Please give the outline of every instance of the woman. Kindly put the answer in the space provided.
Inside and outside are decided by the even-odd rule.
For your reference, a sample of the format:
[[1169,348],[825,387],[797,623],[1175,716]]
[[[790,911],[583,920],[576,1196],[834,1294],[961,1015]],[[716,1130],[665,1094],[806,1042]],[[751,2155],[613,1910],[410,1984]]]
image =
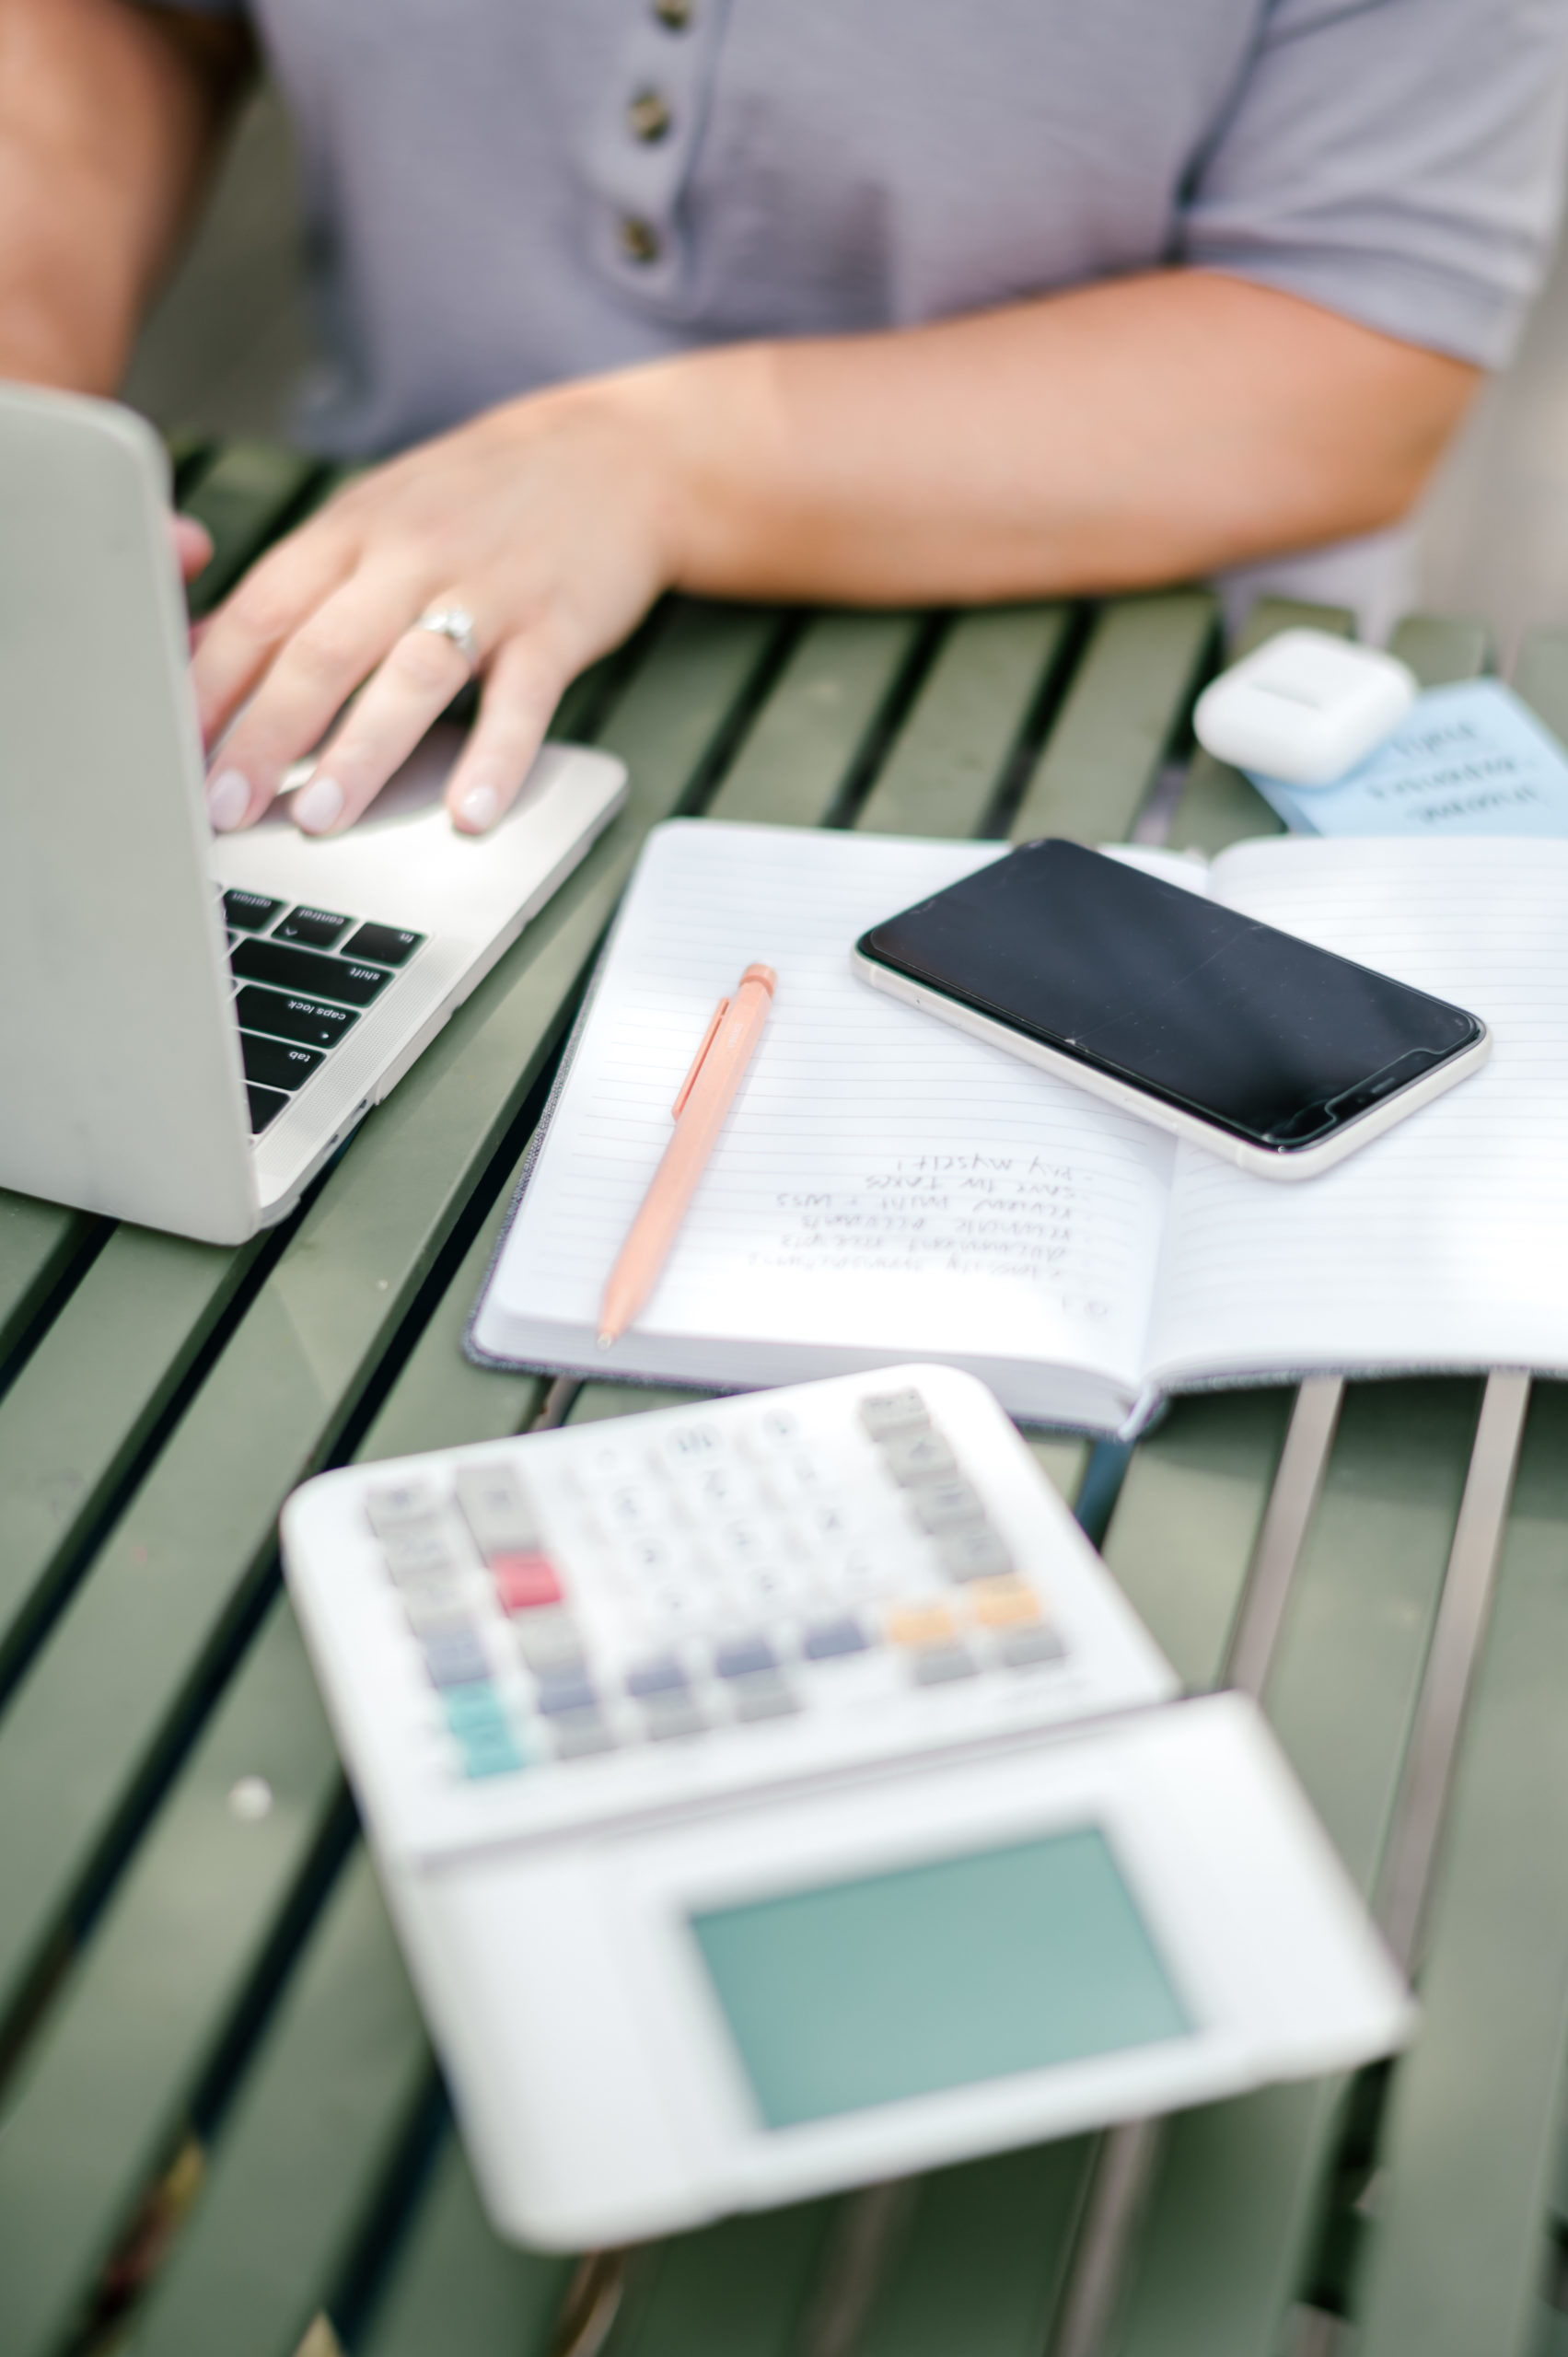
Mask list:
[[1563,110],[1564,0],[0,0],[0,372],[107,390],[259,42],[296,110],[328,365],[305,403],[301,432],[338,457],[396,451],[267,556],[217,612],[194,658],[217,828],[253,823],[294,761],[332,730],[294,816],[312,832],[351,825],[474,666],[483,674],[479,717],[447,791],[456,824],[482,831],[514,797],[565,681],[630,629],[661,590],[851,602],[951,602],[1136,587],[1381,530],[1408,512],[1484,370],[1504,360],[1544,265],[1556,213]]

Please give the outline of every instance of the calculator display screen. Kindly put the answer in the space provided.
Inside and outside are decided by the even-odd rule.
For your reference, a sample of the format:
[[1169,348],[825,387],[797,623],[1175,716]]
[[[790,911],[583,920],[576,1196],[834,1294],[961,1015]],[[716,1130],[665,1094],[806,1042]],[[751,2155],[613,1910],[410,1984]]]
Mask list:
[[1469,1013],[1157,877],[1063,840],[1028,844],[866,933],[860,953],[1052,1049],[1249,1141],[1282,1153],[1313,1144],[1480,1039],[1483,1028]]
[[1105,1836],[1088,1826],[1016,1844],[699,1913],[691,1925],[765,2126],[772,2130],[1190,2034],[1192,2026]]

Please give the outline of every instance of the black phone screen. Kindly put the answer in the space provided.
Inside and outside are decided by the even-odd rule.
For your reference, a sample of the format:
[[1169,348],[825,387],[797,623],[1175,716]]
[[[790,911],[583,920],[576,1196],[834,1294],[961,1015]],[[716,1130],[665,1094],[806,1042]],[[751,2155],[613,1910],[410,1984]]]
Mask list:
[[861,953],[1025,1034],[1253,1143],[1280,1151],[1313,1144],[1479,1039],[1484,1027],[1461,1009],[1116,860],[1061,839],[1034,842],[865,933]]

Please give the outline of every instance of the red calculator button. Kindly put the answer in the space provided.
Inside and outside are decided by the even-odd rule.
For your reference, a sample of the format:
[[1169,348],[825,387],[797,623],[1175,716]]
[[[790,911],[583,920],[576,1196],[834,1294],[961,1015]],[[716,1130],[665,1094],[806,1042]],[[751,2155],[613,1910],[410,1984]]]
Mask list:
[[510,1614],[561,1603],[563,1590],[555,1568],[549,1559],[537,1553],[497,1555],[490,1566],[503,1609]]

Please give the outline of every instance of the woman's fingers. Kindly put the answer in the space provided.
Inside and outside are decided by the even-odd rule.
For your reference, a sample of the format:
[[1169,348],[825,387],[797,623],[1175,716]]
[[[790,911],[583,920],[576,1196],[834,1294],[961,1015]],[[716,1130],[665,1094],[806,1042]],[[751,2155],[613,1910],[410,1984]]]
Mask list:
[[351,825],[411,752],[437,716],[471,675],[468,658],[448,636],[417,626],[403,631],[320,755],[312,779],[295,796],[291,813],[303,830],[316,834],[333,833]]
[[341,532],[314,522],[290,537],[261,561],[210,619],[193,659],[192,677],[200,723],[205,742],[211,746],[260,681],[280,648],[352,575],[355,562],[354,545]]
[[540,746],[552,714],[569,678],[569,668],[538,633],[507,641],[496,653],[488,669],[479,715],[447,784],[445,799],[456,825],[463,831],[481,833],[492,827],[515,799]]
[[214,553],[214,542],[206,528],[194,518],[174,514],[169,517],[170,534],[182,580],[188,585],[206,567]]
[[355,575],[331,593],[282,644],[255,695],[213,756],[207,802],[213,824],[220,832],[252,821],[269,807],[289,766],[316,746],[350,699],[392,648],[421,603],[419,576],[408,565],[395,565],[383,572]]

